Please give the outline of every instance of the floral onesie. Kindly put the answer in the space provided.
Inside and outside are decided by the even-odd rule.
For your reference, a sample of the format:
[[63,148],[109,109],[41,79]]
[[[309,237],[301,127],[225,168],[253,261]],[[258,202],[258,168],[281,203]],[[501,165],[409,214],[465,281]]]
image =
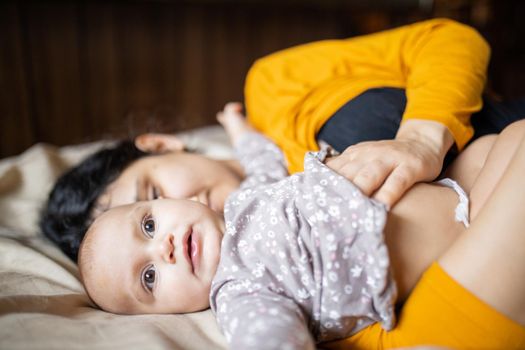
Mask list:
[[282,152],[261,134],[249,133],[236,144],[236,151],[247,176],[240,189],[228,198],[225,208],[226,231],[222,242],[220,262],[211,289],[210,304],[232,349],[315,349],[315,343],[349,336],[375,322],[380,322],[387,331],[395,325],[394,307],[396,288],[389,266],[389,257],[383,234],[387,213],[384,205],[365,196],[350,182],[324,165],[326,150],[305,155],[304,172],[288,176]]

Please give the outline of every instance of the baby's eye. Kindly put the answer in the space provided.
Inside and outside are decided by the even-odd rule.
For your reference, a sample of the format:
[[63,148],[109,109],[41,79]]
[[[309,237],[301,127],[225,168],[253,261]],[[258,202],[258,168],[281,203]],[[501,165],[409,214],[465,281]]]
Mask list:
[[155,282],[156,275],[156,271],[154,265],[148,265],[144,270],[142,276],[141,281],[142,279],[142,284],[147,291],[152,292]]
[[152,238],[153,238],[155,234],[156,226],[155,222],[152,216],[148,215],[143,218],[142,223],[142,230],[147,237]]

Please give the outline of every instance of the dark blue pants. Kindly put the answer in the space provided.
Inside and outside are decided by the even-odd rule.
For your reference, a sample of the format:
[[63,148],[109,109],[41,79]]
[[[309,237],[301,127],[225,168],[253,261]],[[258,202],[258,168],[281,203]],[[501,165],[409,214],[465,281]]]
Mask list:
[[[341,152],[351,145],[364,141],[393,139],[397,133],[407,101],[404,89],[394,88],[377,88],[368,90],[348,102],[335,113],[325,124],[317,135],[317,139],[325,141],[338,151]],[[471,141],[484,135],[501,132],[505,127],[515,121],[525,118],[525,98],[508,102],[496,102],[484,97],[482,110],[472,115],[471,120],[475,133]],[[457,153],[454,146],[445,159],[444,168],[454,159]]]

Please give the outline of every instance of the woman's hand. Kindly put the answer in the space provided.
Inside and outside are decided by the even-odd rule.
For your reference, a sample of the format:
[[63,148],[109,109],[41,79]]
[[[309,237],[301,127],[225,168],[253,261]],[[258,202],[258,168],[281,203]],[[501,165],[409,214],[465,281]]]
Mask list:
[[417,120],[409,120],[402,123],[395,140],[364,142],[348,147],[340,156],[327,160],[327,166],[353,182],[366,195],[371,196],[391,207],[397,202],[408,189],[418,182],[434,180],[440,173],[445,155],[453,142],[452,136],[446,127],[433,121]]
[[217,119],[219,123],[223,126],[227,133],[233,145],[239,139],[243,135],[248,132],[254,131],[253,127],[249,124],[245,117],[242,113],[242,104],[237,102],[230,102],[225,105],[223,110],[217,113]]

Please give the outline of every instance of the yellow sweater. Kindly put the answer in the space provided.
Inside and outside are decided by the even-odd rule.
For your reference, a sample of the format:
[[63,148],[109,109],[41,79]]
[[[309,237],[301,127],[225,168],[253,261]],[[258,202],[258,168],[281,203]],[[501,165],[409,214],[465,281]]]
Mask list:
[[406,89],[407,103],[403,119],[423,119],[439,121],[450,130],[460,150],[474,134],[469,119],[471,114],[482,108],[481,94],[484,87],[490,48],[481,36],[472,28],[448,19],[434,19],[374,34],[342,40],[328,40],[301,45],[272,54],[256,61],[248,73],[245,88],[245,102],[249,120],[258,129],[268,136],[284,150],[289,166],[290,173],[302,171],[304,154],[307,150],[317,150],[316,134],[328,119],[349,100],[369,89],[379,87],[397,87]]

